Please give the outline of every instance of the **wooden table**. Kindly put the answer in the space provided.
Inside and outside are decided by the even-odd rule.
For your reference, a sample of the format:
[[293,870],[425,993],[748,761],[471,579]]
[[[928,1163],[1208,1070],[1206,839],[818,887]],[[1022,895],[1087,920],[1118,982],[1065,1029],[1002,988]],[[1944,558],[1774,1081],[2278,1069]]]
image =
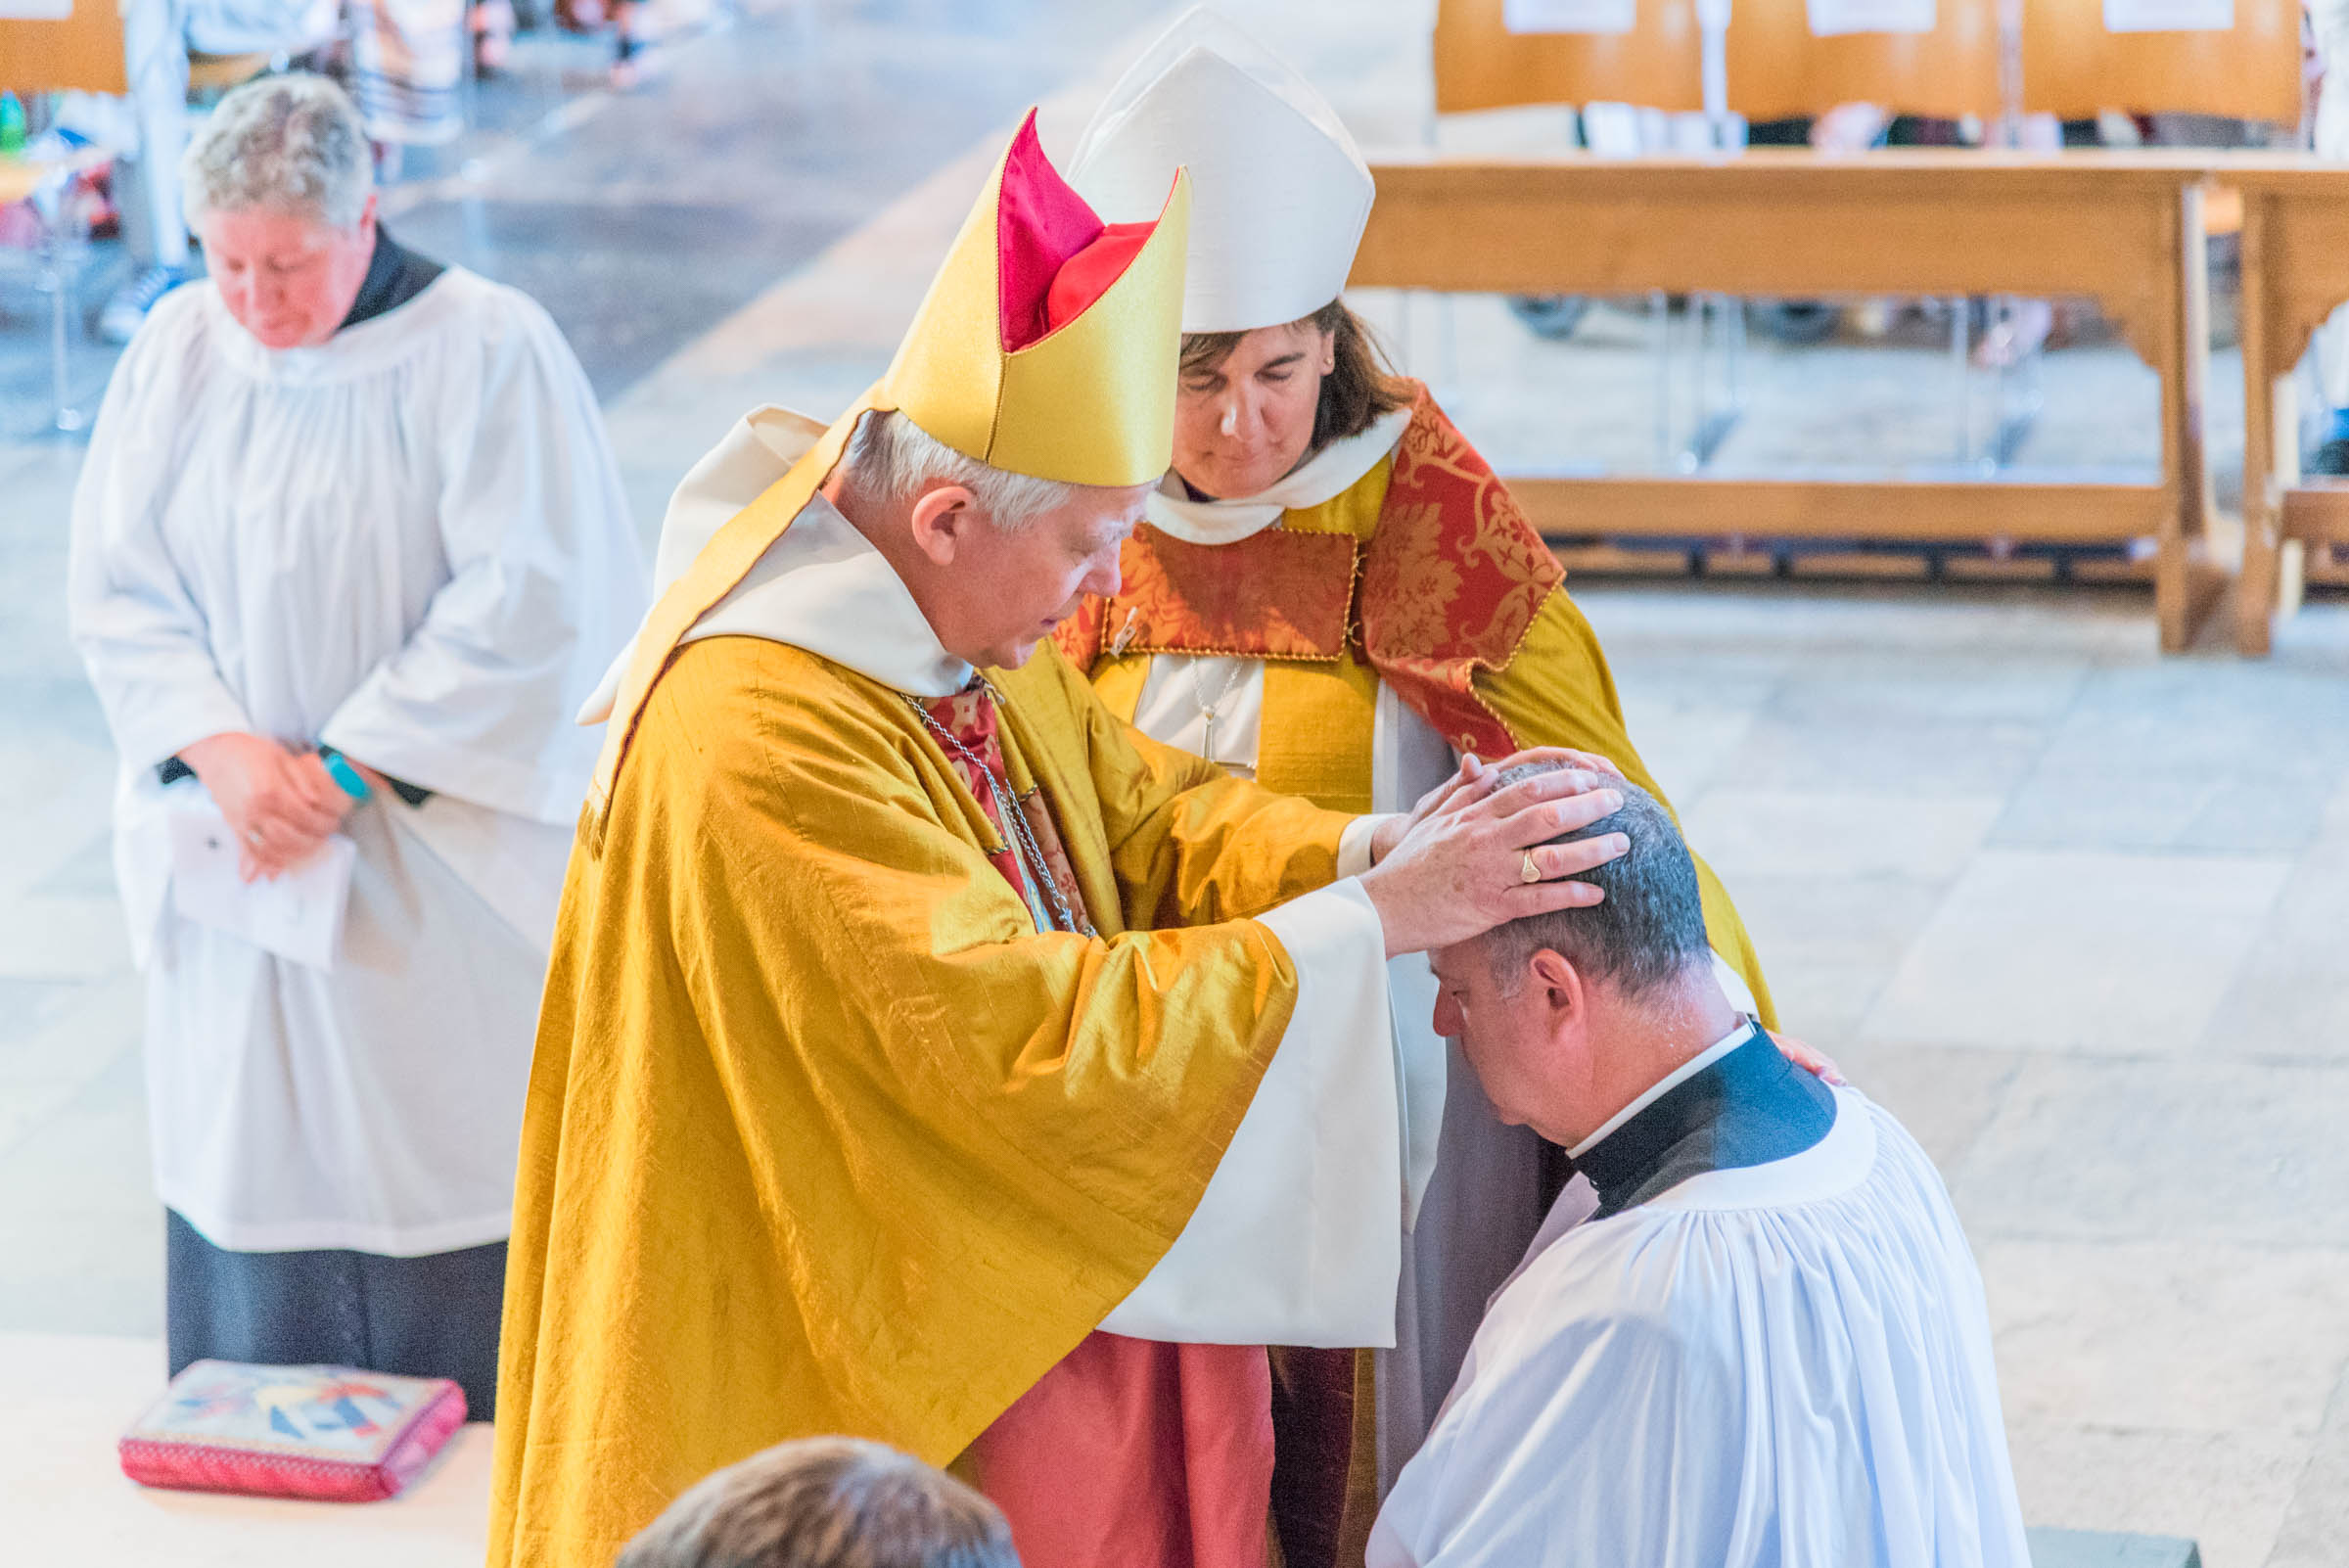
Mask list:
[[2245,654],[2268,653],[2276,621],[2298,607],[2309,545],[2349,544],[2349,486],[2301,483],[2293,375],[2314,332],[2349,295],[2349,166],[2295,157],[2218,165],[2214,176],[2241,193],[2243,206],[2241,336],[2246,412],[2243,490],[2244,549],[2235,626],[2236,645]]
[[1600,160],[1582,155],[1510,161],[1399,157],[1375,164],[1378,197],[1350,280],[1353,287],[1522,294],[1635,295],[1657,290],[1804,298],[1842,295],[2093,297],[2162,381],[2161,477],[2153,484],[1722,480],[1702,478],[1509,479],[1536,525],[1551,535],[1850,537],[1942,541],[1976,537],[2092,544],[2155,539],[2155,605],[2163,649],[2184,649],[2228,580],[2210,551],[2211,487],[2201,428],[2208,354],[2202,209],[2209,152],[2006,154],[1974,150],[1890,151],[1844,157],[1763,149],[1717,159]]

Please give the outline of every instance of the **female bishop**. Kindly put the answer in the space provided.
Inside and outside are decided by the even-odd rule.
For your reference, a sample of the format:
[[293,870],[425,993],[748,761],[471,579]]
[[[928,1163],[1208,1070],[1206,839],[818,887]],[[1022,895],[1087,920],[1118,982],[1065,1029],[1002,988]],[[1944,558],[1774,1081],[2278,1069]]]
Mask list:
[[[1565,746],[1604,755],[1649,791],[1595,633],[1561,586],[1562,570],[1490,468],[1420,386],[1391,374],[1341,294],[1374,196],[1370,172],[1331,108],[1296,71],[1223,19],[1202,9],[1187,13],[1123,78],[1082,134],[1071,180],[1113,222],[1150,211],[1178,164],[1195,182],[1173,467],[1122,557],[1123,587],[1063,624],[1059,646],[1115,711],[1147,732],[1275,789],[1352,811],[1403,809],[1448,775],[1461,753],[1497,759],[1524,746]],[[1439,1146],[1405,1255],[1395,1350],[1379,1352],[1358,1421],[1354,1352],[1275,1352],[1276,1516],[1289,1564],[1359,1561],[1375,1500],[1419,1445],[1457,1369],[1484,1306],[1536,1232],[1560,1167],[1528,1130],[1498,1124],[1456,1049],[1404,1053],[1442,1066],[1407,1088]],[[1733,997],[1772,1023],[1762,971],[1731,902],[1699,860],[1709,931]],[[1397,959],[1390,980],[1396,1030],[1432,1038],[1434,983],[1423,956]]]

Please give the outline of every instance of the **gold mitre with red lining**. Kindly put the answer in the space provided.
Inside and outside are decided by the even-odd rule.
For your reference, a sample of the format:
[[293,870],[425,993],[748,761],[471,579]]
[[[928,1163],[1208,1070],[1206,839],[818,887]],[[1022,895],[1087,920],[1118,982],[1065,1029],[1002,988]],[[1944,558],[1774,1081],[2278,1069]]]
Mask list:
[[744,579],[832,473],[864,414],[896,409],[934,438],[997,470],[1076,484],[1117,488],[1157,483],[1170,467],[1191,195],[1187,175],[1178,168],[1157,220],[1106,225],[1043,157],[1032,110],[999,161],[934,281],[887,374],[783,474],[713,533],[665,588],[623,659],[608,710],[611,720],[589,799],[588,819],[598,833],[639,712],[681,638]]
[[1190,197],[1187,175],[1178,169],[1156,221],[1106,225],[1052,166],[1040,147],[1032,109],[990,176],[905,335],[875,402],[898,410],[933,438],[993,468],[1048,480],[1110,487],[1155,483],[1170,466]]

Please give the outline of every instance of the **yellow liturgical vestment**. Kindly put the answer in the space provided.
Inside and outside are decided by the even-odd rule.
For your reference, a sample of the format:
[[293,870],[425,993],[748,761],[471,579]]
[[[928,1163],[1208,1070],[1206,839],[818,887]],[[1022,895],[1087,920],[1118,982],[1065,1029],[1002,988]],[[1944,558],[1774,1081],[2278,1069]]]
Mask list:
[[[820,492],[863,413],[885,408],[979,462],[1065,484],[1137,485],[1166,469],[1187,188],[1178,177],[1155,228],[1108,230],[1057,181],[1029,118],[996,167],[886,378],[828,432],[774,409],[751,415],[679,486],[660,551],[666,592],[588,714],[611,721],[564,893],[526,1111],[508,1271],[489,1552],[491,1568],[606,1568],[629,1536],[703,1474],[790,1437],[847,1432],[950,1462],[1091,1335],[1202,1346],[1391,1343],[1405,1194],[1418,1182],[1405,1061],[1389,1029],[1384,935],[1366,894],[1338,870],[1366,862],[1366,823],[1253,785],[1131,730],[1049,646],[1018,670],[987,671],[1003,789],[948,758],[924,705],[960,695],[975,672],[948,653],[882,554]],[[1048,862],[1048,921],[1004,867]],[[1006,844],[989,813],[1027,827]]]
[[1171,1245],[1197,1204],[1288,1022],[1298,983],[1286,950],[1252,915],[1333,877],[1344,817],[1267,793],[1139,736],[1112,717],[1049,647],[1020,672],[994,672],[1013,783],[1042,790],[1101,938],[1043,933],[992,863],[984,812],[900,694],[799,648],[737,635],[682,649],[647,705],[597,852],[576,856],[556,943],[523,1145],[501,1384],[500,1494],[490,1560],[598,1568],[669,1499],[706,1472],[788,1437],[839,1431],[879,1438],[944,1464],[1125,1299]]

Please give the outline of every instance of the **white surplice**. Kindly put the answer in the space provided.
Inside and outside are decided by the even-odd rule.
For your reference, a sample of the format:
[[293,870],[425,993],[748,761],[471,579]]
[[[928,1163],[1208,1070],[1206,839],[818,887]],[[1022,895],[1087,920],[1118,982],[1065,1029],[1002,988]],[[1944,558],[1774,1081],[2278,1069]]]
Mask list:
[[[250,1252],[341,1247],[405,1257],[490,1242],[507,1234],[521,1109],[547,949],[576,814],[598,749],[571,715],[645,608],[644,564],[591,389],[552,321],[518,292],[452,267],[412,300],[311,349],[268,350],[235,324],[209,282],[177,290],[159,305],[114,374],[73,504],[71,624],[122,759],[115,823],[115,870],[149,990],[148,1065],[157,1180],[163,1200],[217,1245]],[[222,730],[328,746],[434,796],[420,808],[380,793],[345,819],[358,853],[339,957],[330,971],[294,963],[172,910],[169,813],[204,791],[195,780],[162,786],[156,764]]]
[[1841,1088],[1827,1136],[1806,1152],[1761,1166],[1704,1173],[1605,1220],[1592,1220],[1589,1183],[1574,1181],[1479,1329],[1460,1379],[1420,1454],[1405,1469],[1373,1531],[1368,1568],[1562,1568],[1634,1563],[1645,1568],[2029,1568],[2002,1420],[1981,1279],[1937,1172],[1896,1120],[1853,1089]]
[[[1435,1141],[1404,1086],[1427,1076],[1389,1030],[1383,927],[1355,875],[1367,866],[1370,817],[1350,828],[1339,854],[1340,880],[1260,917],[1289,952],[1301,988],[1290,1025],[1196,1210],[1168,1254],[1099,1327],[1128,1337],[1178,1343],[1346,1345],[1393,1343],[1392,1302],[1402,1267],[1402,1222],[1409,1195],[1423,1185]],[[937,699],[964,688],[975,671],[942,646],[910,593],[871,543],[819,493],[748,575],[684,636],[755,635],[800,647],[910,696]],[[689,473],[672,499],[657,554],[657,593],[681,575],[719,527],[772,484],[822,436],[822,426],[784,409],[753,410]],[[622,654],[580,715],[588,723],[606,720],[627,656]]]

